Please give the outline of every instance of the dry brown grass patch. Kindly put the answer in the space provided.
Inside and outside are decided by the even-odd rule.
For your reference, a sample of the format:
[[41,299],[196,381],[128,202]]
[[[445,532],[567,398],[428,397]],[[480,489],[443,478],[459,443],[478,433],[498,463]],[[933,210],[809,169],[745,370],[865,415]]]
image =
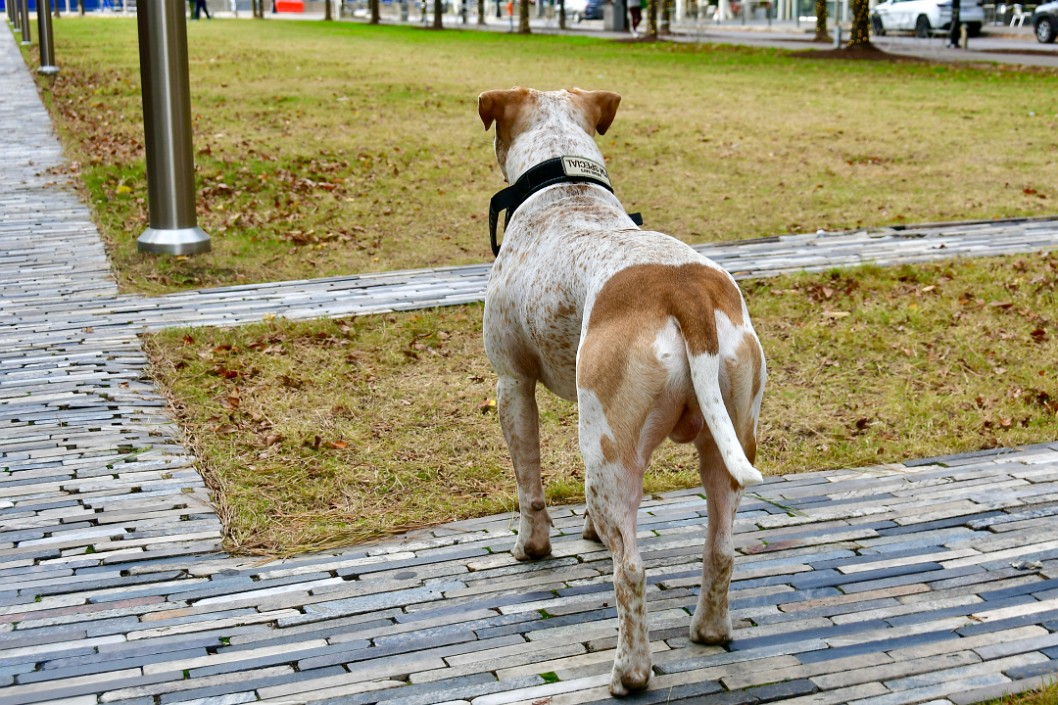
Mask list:
[[[156,378],[164,385],[201,456],[203,470],[224,501],[230,549],[242,552],[281,554],[352,543],[406,529],[516,509],[513,475],[492,405],[494,380],[480,344],[480,305],[408,313],[303,323],[276,320],[244,328],[171,331],[148,338]],[[967,261],[895,269],[865,268],[742,283],[771,373],[761,420],[759,463],[767,474],[861,466],[977,449],[1055,440],[1058,423],[1058,257],[1035,254],[1019,258]],[[549,503],[580,501],[583,477],[576,441],[576,414],[573,407],[541,389],[543,459]],[[692,449],[666,444],[657,452],[647,478],[647,493],[699,485]]]

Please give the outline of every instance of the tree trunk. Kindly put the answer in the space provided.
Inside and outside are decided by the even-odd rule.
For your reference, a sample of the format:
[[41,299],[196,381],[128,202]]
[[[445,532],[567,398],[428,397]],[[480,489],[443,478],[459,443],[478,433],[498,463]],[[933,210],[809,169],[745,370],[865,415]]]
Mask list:
[[564,31],[567,27],[566,21],[567,23],[565,8],[565,0],[558,0],[559,14],[559,29]]
[[435,29],[443,29],[443,9],[444,0],[434,0],[433,7],[433,22],[432,27]]
[[519,0],[518,4],[519,18],[518,33],[523,34],[527,34],[531,33],[529,21],[530,16],[529,7],[529,0]]
[[850,47],[871,46],[870,35],[869,0],[851,0],[852,19],[851,36],[848,45]]
[[332,0],[324,0],[324,21],[333,21],[332,8]]
[[379,0],[369,0],[370,24],[376,25],[380,23],[380,5]]
[[829,36],[827,28],[827,20],[828,16],[827,9],[827,0],[816,0],[815,8],[816,14],[816,27],[814,40],[822,42],[829,41]]
[[486,7],[485,0],[477,0],[477,25],[486,25],[485,15],[486,11]]
[[648,0],[647,7],[647,35],[656,38],[658,34],[658,28],[659,12],[658,3],[663,0]]
[[659,32],[663,35],[667,35],[671,34],[671,18],[674,9],[673,4],[673,0],[660,0],[661,4],[661,18]]
[[84,0],[77,0],[77,4],[78,10],[79,15],[83,16],[85,15]]

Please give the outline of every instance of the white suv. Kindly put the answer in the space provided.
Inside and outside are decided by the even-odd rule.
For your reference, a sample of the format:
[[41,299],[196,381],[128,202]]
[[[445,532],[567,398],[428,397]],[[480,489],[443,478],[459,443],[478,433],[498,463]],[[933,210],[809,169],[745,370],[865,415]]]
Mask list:
[[[913,32],[918,37],[928,37],[935,30],[950,29],[952,10],[951,0],[887,0],[876,5],[871,14],[872,29],[876,35],[882,35],[889,31],[904,30]],[[969,36],[973,37],[979,34],[984,21],[984,12],[976,0],[960,0],[960,22],[966,25]]]

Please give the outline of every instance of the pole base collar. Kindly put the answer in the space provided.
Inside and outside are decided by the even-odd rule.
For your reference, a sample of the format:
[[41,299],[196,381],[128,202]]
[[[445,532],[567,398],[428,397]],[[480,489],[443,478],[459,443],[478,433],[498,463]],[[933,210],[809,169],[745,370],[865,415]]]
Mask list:
[[38,73],[48,75],[53,75],[59,73],[59,68],[55,66],[40,66],[38,69]]
[[210,237],[198,226],[190,228],[176,229],[157,229],[149,227],[140,235],[137,241],[137,249],[142,252],[157,254],[186,255],[208,252],[211,248]]

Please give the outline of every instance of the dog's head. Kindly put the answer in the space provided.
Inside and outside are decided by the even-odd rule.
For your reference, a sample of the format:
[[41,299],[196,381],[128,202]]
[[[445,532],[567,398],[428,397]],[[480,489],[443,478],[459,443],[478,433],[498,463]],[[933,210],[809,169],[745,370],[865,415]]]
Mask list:
[[601,162],[602,157],[593,139],[595,134],[605,134],[612,122],[621,99],[618,94],[606,91],[585,91],[578,88],[549,92],[517,87],[512,89],[486,91],[478,97],[478,112],[486,130],[496,123],[495,149],[497,160],[505,178],[511,183],[533,165],[550,158],[564,156],[594,157]]

